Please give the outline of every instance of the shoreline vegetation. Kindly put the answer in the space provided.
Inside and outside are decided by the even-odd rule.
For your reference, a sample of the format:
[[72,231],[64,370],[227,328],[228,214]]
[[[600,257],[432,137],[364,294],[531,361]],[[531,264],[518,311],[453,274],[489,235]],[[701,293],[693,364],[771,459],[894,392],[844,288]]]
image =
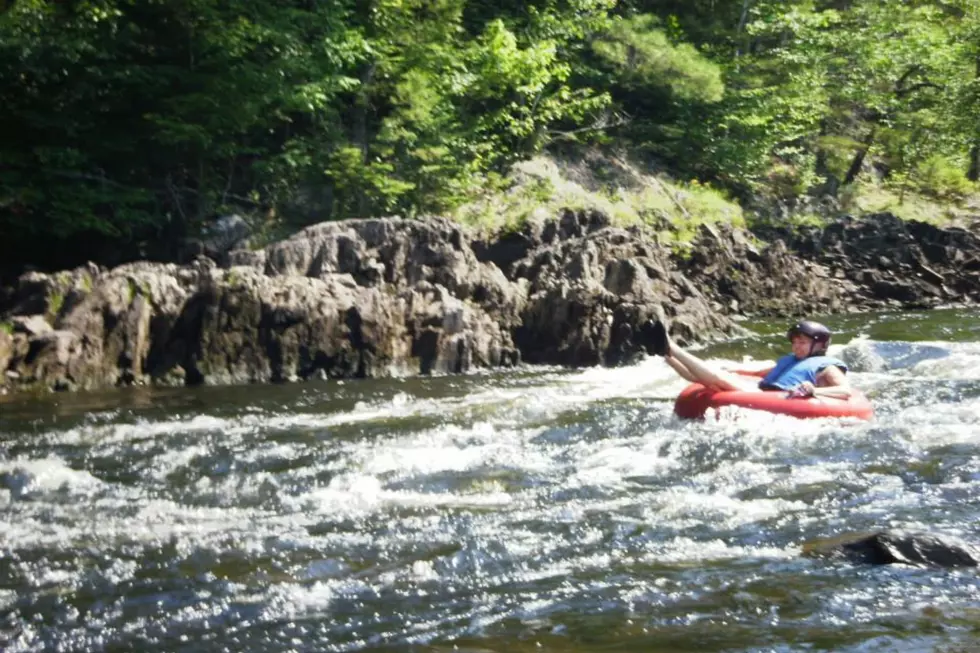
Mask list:
[[860,217],[888,212],[903,220],[929,223],[937,226],[968,227],[980,221],[980,192],[964,195],[955,201],[941,201],[919,193],[904,193],[883,179],[864,180],[836,197],[800,197],[784,203],[753,204],[751,200],[743,204],[720,188],[695,180],[680,182],[663,173],[646,170],[623,155],[609,155],[597,150],[580,152],[574,159],[563,159],[544,155],[516,164],[495,191],[455,209],[448,217],[490,238],[525,228],[527,221],[540,221],[566,210],[594,210],[609,215],[612,225],[621,227],[640,226],[654,229],[666,240],[682,248],[689,245],[701,225],[724,225],[747,230],[780,227],[792,230],[809,227],[824,227],[845,215]]
[[83,3],[18,0],[0,11],[0,91],[5,99],[0,168],[0,279],[9,283],[27,267],[51,272],[93,262],[110,267],[137,260],[188,262],[222,216],[242,215],[258,248],[323,221],[444,215],[486,231],[516,229],[525,218],[593,207],[619,225],[645,223],[684,247],[702,223],[824,225],[840,216],[882,213],[938,224],[964,224],[980,209],[980,6],[971,0],[864,0],[843,4],[806,0],[647,3],[634,0],[578,0],[566,3],[488,3],[481,0],[263,3],[243,0],[182,5],[105,0]]

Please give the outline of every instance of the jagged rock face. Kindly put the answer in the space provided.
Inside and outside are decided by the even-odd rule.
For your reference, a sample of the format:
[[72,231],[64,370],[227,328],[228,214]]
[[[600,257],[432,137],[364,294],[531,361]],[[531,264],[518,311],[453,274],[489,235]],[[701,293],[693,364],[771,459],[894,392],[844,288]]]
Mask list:
[[166,383],[243,383],[317,377],[357,377],[412,373],[459,373],[475,367],[509,366],[521,360],[510,330],[519,320],[526,293],[492,265],[478,262],[459,228],[448,221],[368,220],[318,225],[259,252],[229,252],[227,269],[203,258],[188,266],[153,263],[128,264],[109,271],[92,267],[51,275],[30,272],[8,296],[9,333],[0,343],[3,368],[18,385],[73,389],[154,381]]
[[689,255],[680,256],[643,228],[614,228],[602,213],[565,211],[560,217],[487,242],[471,240],[458,224],[439,218],[416,221],[377,219],[318,224],[261,251],[235,250],[222,254],[223,267],[204,257],[185,265],[140,262],[107,270],[91,265],[55,274],[28,273],[0,295],[0,384],[71,389],[134,383],[230,383],[276,381],[315,377],[356,377],[455,372],[527,362],[573,365],[620,364],[640,355],[648,345],[642,325],[654,317],[667,316],[675,339],[684,344],[735,332],[732,313],[801,315],[894,304],[916,306],[957,299],[980,299],[980,245],[974,232],[898,222],[886,214],[866,223],[843,221],[823,231],[777,239],[767,246],[738,230],[703,228]]
[[175,319],[200,277],[191,270],[172,265],[149,263],[133,263],[108,271],[87,267],[42,278],[36,273],[31,273],[16,294],[20,299],[13,310],[46,310],[43,315],[13,316],[12,321],[15,340],[20,334],[26,342],[9,361],[8,367],[20,384],[72,388],[89,388],[143,380],[146,375],[144,367],[154,335],[159,341],[160,329]]
[[778,240],[767,246],[756,245],[745,233],[727,228],[710,229],[703,228],[695,242],[691,255],[677,262],[686,277],[712,300],[712,308],[717,311],[752,314],[805,316],[814,312],[832,313],[848,309],[847,297],[854,285],[844,280],[833,279],[829,270],[821,264],[801,258]]
[[528,284],[528,301],[515,334],[515,340],[526,361],[579,365],[620,364],[641,352],[646,344],[638,327],[649,320],[664,316],[670,318],[674,337],[682,344],[701,339],[705,335],[731,331],[734,325],[726,315],[712,311],[705,296],[673,270],[667,252],[642,231],[609,227],[601,215],[566,212],[557,223],[550,223],[536,233],[526,231],[522,238],[523,257],[515,259],[515,249],[486,250],[488,256],[498,255],[515,282]]
[[830,277],[849,281],[843,297],[844,305],[871,308],[895,307],[926,308],[944,304],[980,301],[980,233],[957,227],[942,228],[926,223],[914,221],[906,222],[889,213],[882,213],[859,220],[846,217],[821,230],[811,229],[800,235],[783,235],[803,257],[826,268]]

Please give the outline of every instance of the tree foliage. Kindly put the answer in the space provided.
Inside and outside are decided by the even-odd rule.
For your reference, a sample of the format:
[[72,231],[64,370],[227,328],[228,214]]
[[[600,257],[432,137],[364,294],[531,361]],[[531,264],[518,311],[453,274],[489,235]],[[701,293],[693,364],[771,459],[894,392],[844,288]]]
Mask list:
[[950,201],[974,190],[980,167],[980,7],[974,0],[536,0],[529,2],[470,0],[284,0],[15,0],[0,12],[0,130],[0,258],[5,263],[68,264],[88,257],[111,261],[140,255],[173,256],[181,238],[196,235],[213,216],[234,210],[271,223],[303,224],[324,219],[447,212],[474,196],[511,164],[557,145],[598,144],[633,151],[684,178],[720,183],[743,197],[759,194],[792,197],[858,183],[872,173],[906,190]]

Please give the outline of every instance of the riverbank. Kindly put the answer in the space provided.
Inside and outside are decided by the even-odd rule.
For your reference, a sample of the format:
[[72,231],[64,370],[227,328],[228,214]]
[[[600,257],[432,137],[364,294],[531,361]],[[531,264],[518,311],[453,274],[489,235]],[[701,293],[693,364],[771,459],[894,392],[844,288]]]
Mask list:
[[642,324],[664,314],[681,344],[716,339],[738,332],[736,318],[747,315],[795,316],[886,308],[918,309],[980,302],[980,226],[940,228],[923,222],[905,222],[888,213],[857,219],[843,218],[825,227],[752,232],[727,225],[702,225],[688,248],[680,249],[646,226],[618,227],[602,211],[570,211],[491,238],[444,219],[376,219],[321,223],[259,250],[233,249],[213,258],[201,256],[187,265],[140,262],[107,269],[91,265],[53,274],[29,272],[0,292],[0,381],[6,389],[83,389],[132,384],[197,385],[462,372],[525,363],[578,366],[623,364],[643,354],[646,344]]

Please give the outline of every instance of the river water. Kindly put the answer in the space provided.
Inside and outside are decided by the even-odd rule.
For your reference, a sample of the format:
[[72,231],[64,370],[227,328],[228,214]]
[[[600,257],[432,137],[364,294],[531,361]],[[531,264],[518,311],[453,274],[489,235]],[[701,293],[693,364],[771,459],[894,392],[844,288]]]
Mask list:
[[[980,650],[980,575],[977,571],[868,566],[799,557],[807,540],[885,527],[918,530],[969,542],[980,542],[980,308],[827,318],[841,332],[832,351],[852,364],[852,382],[866,391],[878,411],[876,421],[801,420],[748,411],[727,411],[705,422],[683,422],[672,416],[672,399],[684,385],[659,358],[616,369],[533,369],[450,377],[187,389],[138,389],[36,398],[0,398],[0,645],[4,651],[673,651],[921,651],[950,653]],[[748,323],[757,334],[702,352],[719,360],[766,359],[784,352],[783,324]]]

